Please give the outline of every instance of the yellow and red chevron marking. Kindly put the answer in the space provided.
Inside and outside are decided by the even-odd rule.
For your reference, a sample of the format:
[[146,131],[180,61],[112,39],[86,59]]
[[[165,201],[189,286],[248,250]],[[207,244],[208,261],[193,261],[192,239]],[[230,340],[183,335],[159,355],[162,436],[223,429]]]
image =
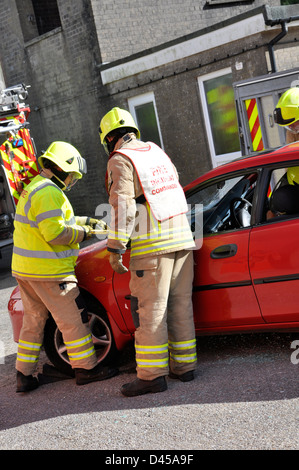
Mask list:
[[19,130],[15,137],[18,139],[22,139],[23,145],[16,147],[13,146],[13,140],[11,137],[0,146],[0,154],[2,158],[3,165],[6,171],[12,196],[16,205],[19,199],[20,194],[23,188],[29,184],[32,178],[36,176],[39,172],[37,167],[36,158],[29,132],[28,130],[23,128]]
[[[10,186],[10,190],[14,200],[14,203],[17,204],[19,197],[19,193],[17,183],[20,179],[15,177],[15,172],[12,171],[11,164],[9,160],[8,154],[6,153],[4,145],[3,144],[0,148],[0,153],[1,157],[8,180]],[[16,183],[16,179],[18,180]]]
[[256,99],[251,99],[245,100],[250,132],[252,141],[253,151],[260,151],[264,149],[264,144],[263,144],[261,128],[259,119]]

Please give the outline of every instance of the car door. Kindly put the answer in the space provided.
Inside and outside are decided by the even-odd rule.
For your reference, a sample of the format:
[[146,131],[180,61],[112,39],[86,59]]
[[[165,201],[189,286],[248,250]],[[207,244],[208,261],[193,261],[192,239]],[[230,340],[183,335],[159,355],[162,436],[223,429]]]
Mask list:
[[[288,322],[299,321],[299,214],[290,214],[278,215],[268,220],[265,211],[261,216],[261,223],[255,226],[251,231],[249,249],[249,265],[254,287],[264,320],[268,323],[277,322]],[[269,173],[268,181],[279,181],[273,193],[279,185],[288,182],[283,175],[287,169],[285,168],[277,168]]]
[[187,198],[190,210],[189,215],[192,222],[198,212],[202,212],[203,222],[202,247],[197,233],[197,241],[198,249],[194,251],[194,284],[193,297],[195,324],[197,330],[210,329],[235,329],[249,325],[264,323],[251,280],[248,262],[248,253],[250,236],[252,228],[250,224],[250,213],[258,175],[256,171],[249,174],[242,174],[232,177],[226,176],[189,191]]

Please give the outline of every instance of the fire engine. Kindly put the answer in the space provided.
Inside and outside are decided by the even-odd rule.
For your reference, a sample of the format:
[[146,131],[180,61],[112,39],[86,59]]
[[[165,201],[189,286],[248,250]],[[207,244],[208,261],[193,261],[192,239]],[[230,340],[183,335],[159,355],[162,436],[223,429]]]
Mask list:
[[283,92],[292,87],[299,86],[299,68],[295,68],[287,71],[277,72],[233,83],[236,106],[239,130],[240,143],[242,155],[253,155],[262,150],[273,149],[285,145],[285,130],[274,122],[273,112],[280,97]]
[[25,102],[28,96],[28,87],[23,84],[19,84],[14,86],[0,90],[0,259],[1,257],[1,248],[13,244],[13,222],[16,208],[21,192],[29,183],[33,177],[39,173],[34,142],[30,135],[28,119],[30,108]]

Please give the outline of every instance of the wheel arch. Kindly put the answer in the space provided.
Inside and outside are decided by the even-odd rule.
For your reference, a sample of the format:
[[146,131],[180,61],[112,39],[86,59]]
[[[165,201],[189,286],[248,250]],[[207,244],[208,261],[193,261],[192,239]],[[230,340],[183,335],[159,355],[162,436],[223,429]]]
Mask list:
[[87,307],[90,308],[93,313],[99,313],[99,315],[104,317],[109,323],[111,328],[116,348],[118,351],[122,350],[124,346],[134,338],[128,331],[122,331],[113,316],[103,305],[99,300],[99,299],[82,287],[79,286],[80,293],[81,293],[85,301]]

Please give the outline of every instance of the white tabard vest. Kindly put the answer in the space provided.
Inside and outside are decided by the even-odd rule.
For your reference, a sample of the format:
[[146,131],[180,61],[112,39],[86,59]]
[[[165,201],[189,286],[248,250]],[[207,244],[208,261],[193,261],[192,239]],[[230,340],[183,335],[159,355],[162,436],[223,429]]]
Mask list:
[[165,152],[158,146],[151,142],[146,142],[145,147],[133,149],[120,149],[115,152],[122,154],[129,158],[135,169],[139,179],[145,197],[149,205],[154,216],[158,221],[162,221],[180,214],[186,213],[188,208],[184,192],[178,180],[177,174],[173,164]]

